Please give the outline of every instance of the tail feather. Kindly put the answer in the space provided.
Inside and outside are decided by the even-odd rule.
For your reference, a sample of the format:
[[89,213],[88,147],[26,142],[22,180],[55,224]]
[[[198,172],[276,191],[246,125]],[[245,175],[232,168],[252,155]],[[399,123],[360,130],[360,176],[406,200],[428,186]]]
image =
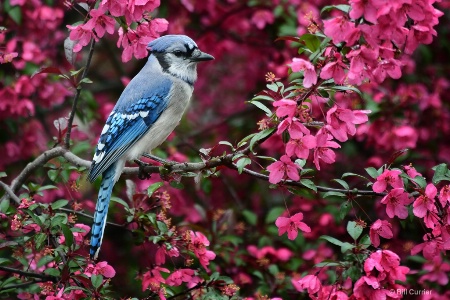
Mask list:
[[103,173],[102,181],[100,187],[94,216],[94,220],[91,232],[90,253],[90,257],[95,260],[97,258],[103,238],[106,222],[109,204],[113,188],[115,181],[114,179],[116,171],[116,164],[114,163],[107,169]]

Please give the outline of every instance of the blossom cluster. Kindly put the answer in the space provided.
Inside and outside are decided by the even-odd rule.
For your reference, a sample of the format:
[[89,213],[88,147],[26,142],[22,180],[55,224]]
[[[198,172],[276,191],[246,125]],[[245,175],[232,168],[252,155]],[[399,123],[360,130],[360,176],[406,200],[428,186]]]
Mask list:
[[[388,76],[394,79],[400,78],[402,74],[401,69],[403,63],[401,54],[411,55],[420,44],[430,44],[436,33],[434,28],[438,23],[438,18],[444,14],[432,6],[435,1],[388,1],[390,2],[372,0],[366,1],[350,0],[350,12],[324,21],[324,32],[336,44],[343,43],[351,49],[345,56],[350,66],[346,75],[347,63],[343,63],[344,57],[337,52],[331,51],[331,62],[327,63],[322,70],[320,76],[325,79],[334,78],[336,83],[341,84],[347,79],[348,83],[357,85],[368,79],[381,84]],[[364,22],[357,22],[363,17]]]
[[[96,42],[103,37],[106,33],[111,34],[115,33],[116,18],[124,17],[125,22],[119,22],[120,26],[118,30],[119,38],[117,42],[117,47],[123,47],[122,58],[122,62],[128,62],[133,56],[140,60],[148,56],[147,46],[150,41],[159,37],[160,33],[167,30],[168,23],[165,19],[157,18],[152,18],[148,15],[155,10],[160,4],[159,0],[133,1],[102,0],[97,8],[93,8],[89,10],[89,14],[84,23],[76,25],[66,25],[70,32],[70,39],[77,42],[72,51],[78,52],[84,47],[88,45],[93,38]],[[137,23],[136,27],[132,25]]]

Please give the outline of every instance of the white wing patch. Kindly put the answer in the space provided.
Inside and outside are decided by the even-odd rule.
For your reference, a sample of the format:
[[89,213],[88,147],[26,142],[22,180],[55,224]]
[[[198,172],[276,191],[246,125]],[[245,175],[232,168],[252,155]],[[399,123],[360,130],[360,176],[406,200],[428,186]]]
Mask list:
[[102,134],[106,133],[109,129],[110,125],[106,124],[105,123],[105,127],[104,125],[102,132],[100,133]]
[[147,117],[149,113],[149,111],[144,111],[146,112],[141,111],[140,113],[139,111],[139,115],[143,118]]
[[103,152],[98,153],[98,156],[97,153],[94,155],[93,160],[95,163],[99,163],[103,158],[105,154],[105,152],[101,151]]

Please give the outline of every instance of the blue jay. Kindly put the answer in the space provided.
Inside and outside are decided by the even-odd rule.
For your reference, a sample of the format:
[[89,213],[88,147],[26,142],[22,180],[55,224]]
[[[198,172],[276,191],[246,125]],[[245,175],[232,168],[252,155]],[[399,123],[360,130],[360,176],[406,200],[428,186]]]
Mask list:
[[154,40],[148,44],[151,53],[145,66],[130,82],[124,90],[106,122],[100,136],[89,172],[88,179],[92,182],[102,173],[102,179],[95,211],[94,220],[91,232],[90,253],[91,258],[96,259],[99,252],[103,237],[111,194],[114,185],[120,177],[126,161],[138,159],[142,154],[149,152],[163,142],[178,124],[189,103],[193,90],[193,86],[197,78],[197,72],[196,67],[198,62],[212,60],[214,57],[199,50],[195,42],[189,37],[182,35],[167,35]]

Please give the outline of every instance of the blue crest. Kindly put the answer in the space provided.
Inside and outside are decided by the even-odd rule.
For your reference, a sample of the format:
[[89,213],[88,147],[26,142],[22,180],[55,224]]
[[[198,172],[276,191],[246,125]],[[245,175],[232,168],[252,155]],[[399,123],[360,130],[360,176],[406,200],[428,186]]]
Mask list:
[[163,52],[167,50],[167,48],[171,46],[176,43],[183,45],[187,45],[190,49],[197,48],[197,45],[192,39],[185,35],[166,35],[151,41],[148,45],[148,46],[151,50],[151,52]]

